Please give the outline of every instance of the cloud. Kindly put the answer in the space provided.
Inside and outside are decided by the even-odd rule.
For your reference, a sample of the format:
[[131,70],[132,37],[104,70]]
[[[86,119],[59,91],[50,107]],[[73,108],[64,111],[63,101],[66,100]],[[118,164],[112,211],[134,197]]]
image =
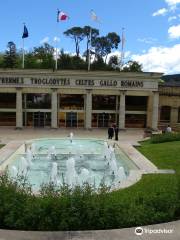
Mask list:
[[169,47],[151,47],[146,53],[142,54],[135,54],[131,56],[131,59],[135,61],[138,61],[143,66],[143,70],[149,72],[162,72],[167,74],[180,73],[180,53],[179,55],[180,49],[180,44],[177,44],[173,46],[168,48]]
[[142,42],[148,44],[152,44],[158,41],[157,40],[156,38],[148,37],[146,38],[138,38],[137,41]]
[[170,22],[177,19],[177,16],[171,16],[168,18],[168,22]]
[[40,44],[48,43],[49,41],[49,37],[44,37],[40,42]]
[[172,39],[176,39],[180,38],[180,23],[179,25],[175,25],[170,27],[168,30],[169,37]]
[[158,10],[152,14],[153,17],[158,16],[163,16],[169,11],[165,8],[162,8]]
[[53,39],[54,42],[60,42],[60,38],[55,36]]
[[165,0],[166,3],[170,6],[177,6],[175,5],[180,4],[180,0]]

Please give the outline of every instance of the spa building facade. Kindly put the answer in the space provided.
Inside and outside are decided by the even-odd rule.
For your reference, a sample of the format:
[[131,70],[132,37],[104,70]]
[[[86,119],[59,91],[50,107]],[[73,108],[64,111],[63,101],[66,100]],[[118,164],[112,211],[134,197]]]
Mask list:
[[18,129],[26,127],[35,128],[33,127],[64,128],[84,128],[88,129],[95,128],[106,128],[113,123],[116,123],[120,129],[131,128],[141,128],[150,127],[154,129],[170,124],[174,128],[180,129],[180,86],[173,86],[161,83],[162,73],[134,73],[104,72],[64,71],[54,72],[48,71],[22,70],[4,71],[0,70],[0,126],[12,126]]

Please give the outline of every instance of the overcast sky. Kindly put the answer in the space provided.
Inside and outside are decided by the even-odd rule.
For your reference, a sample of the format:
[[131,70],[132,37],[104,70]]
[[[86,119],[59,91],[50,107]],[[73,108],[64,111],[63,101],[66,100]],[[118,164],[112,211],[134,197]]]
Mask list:
[[[126,42],[125,44],[126,60],[136,60],[143,64],[143,71],[154,71],[168,73],[180,73],[180,0],[114,0],[112,1],[106,0],[20,0],[1,0],[0,9],[1,9],[0,34],[0,50],[4,51],[8,41],[13,41],[19,50],[22,46],[22,40],[23,22],[25,22],[29,32],[29,38],[25,39],[25,47],[28,50],[45,42],[55,46],[54,37],[58,38],[58,48],[62,48],[66,51],[71,53],[75,52],[73,41],[67,38],[63,35],[64,31],[74,26],[79,26],[90,25],[100,30],[100,34],[104,35],[110,32],[114,31],[121,35],[121,28],[125,27],[125,34]],[[56,18],[57,8],[68,14],[70,18],[68,21],[56,23]],[[93,22],[90,17],[90,11],[92,8],[100,20],[100,23]],[[81,45],[81,52],[83,52],[85,46]]]

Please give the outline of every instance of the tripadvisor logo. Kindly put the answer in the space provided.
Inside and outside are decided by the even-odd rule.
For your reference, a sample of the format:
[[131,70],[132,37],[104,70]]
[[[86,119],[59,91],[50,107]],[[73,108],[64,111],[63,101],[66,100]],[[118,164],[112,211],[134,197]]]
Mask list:
[[135,228],[135,234],[138,235],[142,235],[143,233],[143,228],[139,227]]
[[135,229],[135,233],[136,235],[149,234],[172,234],[174,230],[175,229],[164,229],[166,228],[160,229],[151,229],[144,227],[146,228],[138,227],[136,228]]

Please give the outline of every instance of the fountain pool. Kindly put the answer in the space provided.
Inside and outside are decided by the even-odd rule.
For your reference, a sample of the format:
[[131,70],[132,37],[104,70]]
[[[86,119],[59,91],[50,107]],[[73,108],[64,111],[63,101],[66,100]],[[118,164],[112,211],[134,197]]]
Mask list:
[[112,189],[117,187],[121,182],[126,180],[131,169],[137,169],[135,165],[121,150],[116,144],[114,147],[104,140],[88,139],[73,139],[72,134],[69,139],[40,139],[29,141],[25,143],[24,152],[13,155],[13,159],[9,163],[8,168],[11,176],[14,177],[18,174],[25,175],[32,186],[33,190],[38,191],[41,185],[52,182],[56,185],[62,185],[64,182],[72,187],[76,185],[81,185],[86,182],[98,188],[102,182],[103,183]]

